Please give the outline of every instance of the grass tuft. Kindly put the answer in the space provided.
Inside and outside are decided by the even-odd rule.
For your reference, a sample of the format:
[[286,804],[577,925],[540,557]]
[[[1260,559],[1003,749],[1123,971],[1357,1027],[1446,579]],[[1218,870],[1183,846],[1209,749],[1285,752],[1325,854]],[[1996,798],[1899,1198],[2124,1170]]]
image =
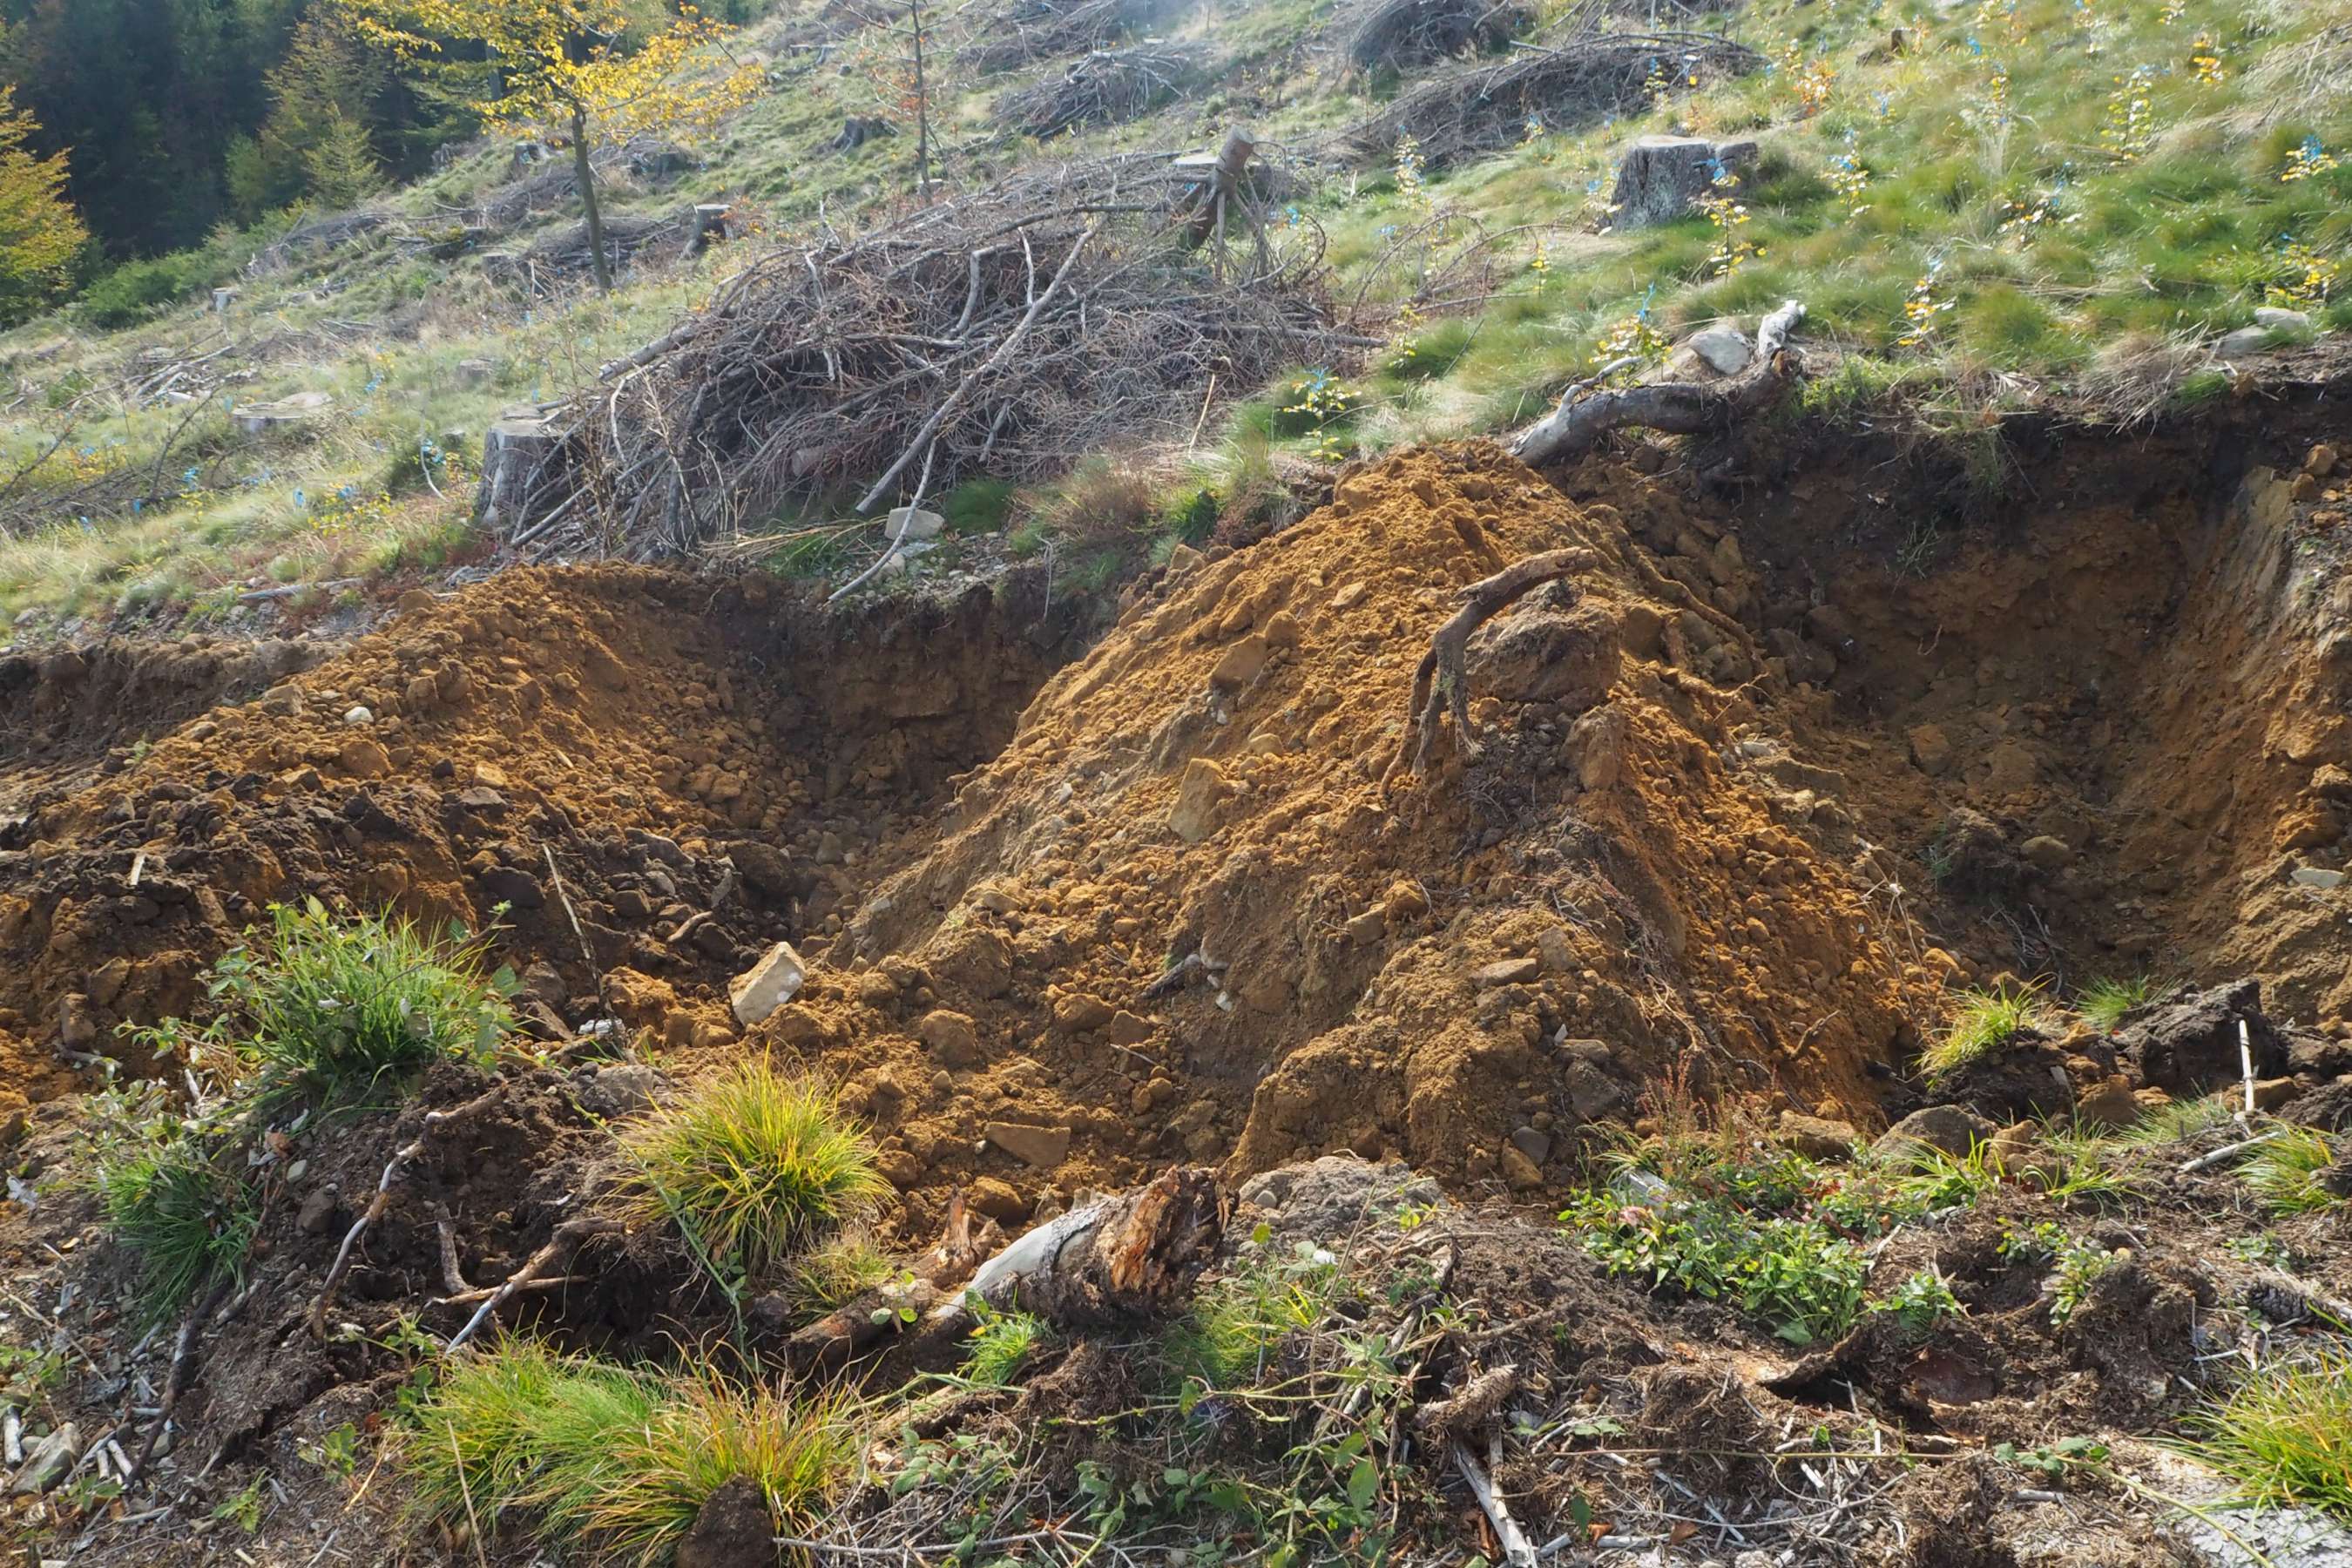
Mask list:
[[141,1269],[137,1291],[153,1321],[169,1318],[211,1283],[241,1271],[259,1224],[259,1205],[255,1191],[240,1173],[226,1169],[191,1134],[131,1147],[100,1163],[95,1182],[106,1224],[116,1240],[136,1256]]
[[715,1274],[726,1284],[760,1277],[796,1251],[866,1212],[887,1187],[875,1168],[873,1149],[862,1128],[843,1114],[829,1089],[784,1075],[765,1058],[741,1061],[699,1082],[677,1104],[650,1113],[625,1131],[622,1142],[635,1166],[629,1179],[641,1214],[675,1223]]
[[2284,1215],[2318,1212],[2343,1201],[2321,1183],[2321,1175],[2334,1161],[2334,1147],[2326,1134],[2309,1128],[2290,1128],[2252,1152],[2241,1172],[2258,1197],[2275,1214]]
[[1947,1076],[1990,1054],[2021,1033],[2048,1027],[2054,1020],[2038,983],[1990,990],[1961,991],[1951,1020],[1943,1037],[1928,1047],[1921,1060],[1931,1079]]
[[783,1290],[793,1319],[800,1323],[812,1321],[889,1282],[898,1272],[894,1261],[862,1227],[843,1232],[793,1258],[787,1268]]
[[2352,1518],[2352,1354],[2323,1349],[2286,1364],[2273,1364],[2240,1384],[2227,1400],[2191,1419],[2197,1437],[2189,1451],[2244,1487],[2251,1501],[2260,1505],[2296,1505],[2318,1508],[2344,1518]]
[[1032,1353],[1051,1338],[1051,1328],[1043,1319],[1025,1312],[991,1312],[983,1316],[969,1338],[963,1373],[972,1384],[992,1387],[1008,1386]]
[[2135,1009],[2167,999],[2173,989],[2146,974],[2126,978],[2101,978],[2085,986],[2077,997],[2077,1012],[2088,1023],[2104,1033],[2115,1031],[2125,1015]]
[[378,1103],[438,1061],[462,1059],[488,1062],[514,1020],[504,998],[513,983],[504,972],[485,977],[479,941],[432,942],[410,923],[373,916],[339,921],[314,899],[301,907],[272,906],[270,923],[258,941],[232,949],[213,965],[210,992],[224,1010],[199,1036],[174,1019],[137,1034],[151,1047],[197,1055],[203,1047],[226,1048],[255,1073],[251,1099],[264,1110],[295,1098],[343,1107]]
[[739,1476],[761,1491],[774,1523],[786,1531],[814,1522],[855,1460],[856,1442],[838,1404],[799,1405],[768,1389],[705,1377],[675,1381],[589,1359],[563,1357],[537,1343],[516,1342],[457,1364],[420,1408],[401,1451],[415,1510],[454,1530],[478,1521],[486,1531],[523,1523],[530,1538],[548,1546],[581,1545],[599,1559],[650,1567],[667,1562],[710,1495]]

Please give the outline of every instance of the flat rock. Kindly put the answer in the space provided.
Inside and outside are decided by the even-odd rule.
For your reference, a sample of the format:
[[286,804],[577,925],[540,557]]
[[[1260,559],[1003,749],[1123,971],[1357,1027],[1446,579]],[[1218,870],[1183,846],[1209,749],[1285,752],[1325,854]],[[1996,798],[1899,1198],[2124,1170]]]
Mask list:
[[1990,1142],[1999,1131],[1992,1122],[1959,1106],[1941,1105],[1924,1108],[1906,1116],[1874,1141],[1872,1146],[1874,1154],[1899,1154],[1925,1147],[1959,1159],[1967,1156],[1974,1143]]
[[989,1121],[984,1128],[984,1137],[991,1143],[1035,1168],[1049,1169],[1060,1164],[1067,1156],[1073,1137],[1068,1127],[1046,1127],[1003,1121]]
[[1734,375],[1746,369],[1754,358],[1753,345],[1746,336],[1730,325],[1716,325],[1695,334],[1685,344],[1704,364],[1719,375]]
[[80,1453],[81,1434],[78,1424],[70,1423],[27,1445],[26,1458],[16,1473],[11,1490],[17,1496],[40,1495],[51,1490],[62,1480]]
[[1780,1115],[1776,1130],[1779,1140],[1798,1153],[1817,1161],[1848,1157],[1860,1136],[1850,1122],[1785,1110]]
[[736,978],[730,989],[730,1006],[739,1023],[746,1026],[759,1023],[792,999],[805,980],[806,971],[801,957],[790,943],[779,942],[750,970]]
[[1533,982],[1541,972],[1541,961],[1539,957],[1530,956],[1495,961],[1480,966],[1474,971],[1472,977],[1481,988]]
[[1215,832],[1217,809],[1234,793],[1232,784],[1213,763],[1204,758],[1194,758],[1188,763],[1180,783],[1176,800],[1169,812],[1169,826],[1178,837],[1190,844],[1198,844]]

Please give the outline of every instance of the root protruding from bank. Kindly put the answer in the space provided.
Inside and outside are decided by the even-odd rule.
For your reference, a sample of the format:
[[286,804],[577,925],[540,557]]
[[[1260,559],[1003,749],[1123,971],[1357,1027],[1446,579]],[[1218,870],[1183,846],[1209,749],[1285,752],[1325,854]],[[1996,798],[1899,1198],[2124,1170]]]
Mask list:
[[1384,776],[1391,779],[1409,765],[1414,778],[1423,777],[1432,760],[1446,710],[1452,710],[1458,748],[1474,762],[1479,753],[1468,713],[1466,653],[1469,637],[1482,625],[1538,586],[1599,567],[1600,558],[1591,550],[1572,547],[1528,557],[1464,590],[1464,605],[1432,636],[1430,649],[1418,666],[1407,706],[1408,731]]

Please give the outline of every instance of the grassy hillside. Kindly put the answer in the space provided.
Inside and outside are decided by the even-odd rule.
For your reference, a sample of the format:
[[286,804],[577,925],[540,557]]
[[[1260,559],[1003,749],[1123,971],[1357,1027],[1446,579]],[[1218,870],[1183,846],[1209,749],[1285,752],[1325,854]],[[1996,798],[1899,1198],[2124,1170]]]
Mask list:
[[[1001,130],[1003,95],[1061,77],[1067,56],[984,72],[1003,37],[971,11],[929,34],[942,186],[970,190],[1034,161],[1112,148],[1197,150],[1242,121],[1304,176],[1275,221],[1324,231],[1333,298],[1379,347],[1354,363],[1306,366],[1209,419],[1192,454],[1117,453],[1079,476],[1071,498],[960,498],[976,527],[1010,526],[1016,549],[1076,523],[1104,572],[1208,515],[1192,498],[1287,456],[1322,461],[1526,421],[1602,358],[1656,357],[1693,329],[1802,298],[1816,353],[1806,405],[1833,414],[1899,401],[1911,417],[1958,430],[2038,404],[2125,417],[2227,385],[2210,343],[2267,304],[2305,311],[2316,331],[2352,324],[2342,268],[2352,216],[2352,6],[2272,0],[1988,0],[1973,6],[1769,1],[1704,15],[1666,6],[1677,32],[1727,35],[1763,62],[1744,73],[1663,42],[1629,101],[1562,100],[1489,150],[1380,137],[1375,120],[1431,83],[1531,58],[1525,48],[1345,73],[1340,47],[1363,12],[1327,4],[1215,0],[1156,15],[1150,34],[1191,56],[1181,94],[1140,120],[1039,142]],[[135,302],[90,302],[0,342],[13,389],[0,428],[0,605],[34,636],[63,618],[154,614],[177,626],[232,616],[240,593],[436,571],[483,553],[466,505],[481,430],[505,404],[557,397],[707,298],[756,247],[881,220],[912,196],[912,135],[828,151],[845,115],[878,113],[906,40],[895,16],[861,27],[838,6],[772,16],[738,37],[736,54],[766,61],[772,87],[681,174],[609,168],[608,205],[666,219],[697,200],[734,199],[757,233],[690,261],[675,229],[651,242],[610,298],[531,258],[578,219],[569,195],[493,144],[467,150],[436,176],[365,208],[383,221],[284,258],[289,219],[172,261],[173,302],[141,321]],[[1710,215],[1630,233],[1612,226],[1611,171],[1633,137],[1664,131],[1761,142],[1760,163],[1721,190]],[[258,440],[237,433],[235,409],[304,392],[333,399],[319,416]],[[242,292],[226,319],[206,314],[209,285],[235,279]],[[1521,37],[1541,43],[1573,19],[1530,16]],[[488,203],[506,221],[467,234],[465,215]],[[1611,25],[1647,30],[1648,7]]]

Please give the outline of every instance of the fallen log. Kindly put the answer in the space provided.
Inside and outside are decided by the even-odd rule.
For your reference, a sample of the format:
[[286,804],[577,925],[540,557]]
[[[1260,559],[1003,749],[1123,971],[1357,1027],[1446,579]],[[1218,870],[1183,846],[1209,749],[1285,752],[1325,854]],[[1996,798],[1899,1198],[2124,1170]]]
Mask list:
[[1512,445],[1513,455],[1531,466],[1572,460],[1591,451],[1605,435],[1620,427],[1640,426],[1679,435],[1724,430],[1770,405],[1801,367],[1788,340],[1806,313],[1802,303],[1791,300],[1763,320],[1757,336],[1757,354],[1748,370],[1717,384],[1663,383],[1595,392],[1589,381],[1570,388],[1552,413],[1520,435]]

